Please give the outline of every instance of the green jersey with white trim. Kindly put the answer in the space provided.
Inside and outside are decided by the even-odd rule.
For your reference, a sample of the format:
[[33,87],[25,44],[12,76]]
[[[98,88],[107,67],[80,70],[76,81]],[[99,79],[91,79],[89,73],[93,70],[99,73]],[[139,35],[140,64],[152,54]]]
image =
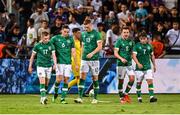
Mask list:
[[71,51],[73,47],[74,49],[74,41],[72,37],[68,36],[69,37],[64,37],[61,35],[57,35],[51,38],[51,43],[52,43],[54,44],[57,58],[57,63],[60,64],[71,64]]
[[33,51],[35,54],[36,52],[37,57],[36,61],[36,65],[40,67],[51,67],[53,65],[52,54],[54,51],[55,53],[55,49],[53,44],[49,42],[45,44],[41,42],[42,43],[38,43],[34,46]]
[[88,60],[86,61],[94,60],[98,60],[99,58],[99,53],[94,54],[92,58],[88,59],[86,56],[93,51],[98,47],[97,43],[101,41],[101,38],[99,32],[95,31],[97,30],[93,30],[90,32],[83,32],[82,35],[81,39],[82,37],[83,49],[82,56],[82,60]]
[[140,64],[141,63],[143,66],[142,70],[141,68],[140,70],[137,65],[136,63],[136,70],[145,71],[149,69],[151,69],[151,63],[150,59],[151,61],[151,56],[153,52],[153,49],[151,45],[147,43],[148,44],[143,44],[139,42],[139,43],[136,44],[133,49],[133,53],[134,53],[138,54],[136,56]]
[[119,37],[115,44],[115,48],[118,49],[119,49],[118,54],[123,58],[127,60],[127,63],[123,63],[121,60],[117,59],[117,65],[120,66],[131,66],[132,64],[132,52],[134,44],[134,43],[130,38],[126,39],[124,39],[121,37]]

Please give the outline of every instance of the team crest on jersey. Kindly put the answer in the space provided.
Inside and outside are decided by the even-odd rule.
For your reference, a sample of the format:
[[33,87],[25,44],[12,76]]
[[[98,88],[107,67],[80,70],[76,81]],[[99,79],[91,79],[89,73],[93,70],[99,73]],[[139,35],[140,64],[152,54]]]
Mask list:
[[63,49],[65,46],[64,42],[62,45]]
[[95,36],[93,35],[89,36],[92,38]]
[[48,49],[51,50],[51,46],[49,46]]
[[40,51],[42,48],[43,47],[40,47]]
[[70,43],[70,40],[67,40],[67,43]]
[[152,48],[149,46],[146,48],[149,50]]
[[129,42],[129,45],[132,46],[132,42]]

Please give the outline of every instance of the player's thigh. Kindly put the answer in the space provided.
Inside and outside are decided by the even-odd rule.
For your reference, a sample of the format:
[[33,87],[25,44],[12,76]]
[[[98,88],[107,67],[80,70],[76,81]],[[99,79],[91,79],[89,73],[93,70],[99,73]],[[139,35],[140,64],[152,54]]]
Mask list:
[[44,76],[48,79],[52,78],[51,77],[52,69],[52,67],[46,68],[46,72],[45,70],[46,76]]
[[92,75],[93,77],[94,75],[94,77],[99,75],[99,61],[98,60],[96,61],[90,61],[89,65],[90,67],[90,71]]
[[118,79],[124,79],[126,74],[126,67],[121,66],[117,66],[116,69],[118,77]]
[[130,76],[135,76],[135,74],[134,70],[132,66],[127,66],[126,69],[127,75]]
[[146,71],[144,77],[146,80],[151,79],[149,80],[153,79],[152,80],[154,79],[153,73],[154,72],[150,69]]
[[45,84],[45,75],[46,77],[45,69],[47,68],[41,67],[37,67],[37,73],[39,80],[40,84]]
[[64,72],[64,77],[70,78],[72,73],[72,66],[70,64],[66,64],[68,65],[65,65]]
[[80,73],[88,73],[89,71],[88,61],[82,60],[81,60]]
[[56,71],[56,76],[63,76],[64,74],[64,68],[65,64],[57,64]]
[[45,77],[46,75],[46,71],[45,73],[46,68],[42,67],[37,67],[37,73],[38,77]]
[[137,82],[142,82],[142,81],[144,78],[144,71],[135,71]]

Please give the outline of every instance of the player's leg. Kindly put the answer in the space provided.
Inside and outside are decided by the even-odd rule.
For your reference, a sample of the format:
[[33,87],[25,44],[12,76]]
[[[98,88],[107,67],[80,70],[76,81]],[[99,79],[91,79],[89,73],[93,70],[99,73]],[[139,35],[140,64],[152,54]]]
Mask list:
[[81,61],[80,74],[80,79],[78,87],[78,95],[79,97],[73,101],[77,102],[75,103],[82,103],[82,99],[84,90],[85,85],[84,87],[85,83],[86,76],[89,70],[88,61],[81,60],[83,61]]
[[37,74],[39,79],[40,85],[40,93],[41,97],[40,102],[42,104],[47,104],[46,94],[45,85],[45,69],[42,67],[37,67]]
[[62,82],[63,74],[63,65],[59,64],[57,64],[56,73],[56,80],[54,86],[54,95],[52,99],[53,103],[55,100],[56,98],[57,100],[59,87],[61,80]]
[[136,91],[138,98],[138,102],[140,102],[141,104],[142,100],[142,96],[141,89],[142,82],[144,78],[144,73],[141,71],[137,71],[135,72],[136,74],[137,83],[136,86]]
[[49,82],[51,77],[52,67],[48,68],[46,70],[45,85],[46,94],[48,94],[48,88]]
[[71,75],[72,70],[71,69],[71,65],[65,65],[65,69],[64,73],[65,71],[64,76],[64,83],[62,88],[61,101],[62,104],[67,104],[67,102],[65,100],[68,90],[68,81]]
[[90,68],[90,70],[92,74],[93,85],[94,93],[94,98],[91,103],[95,104],[95,103],[99,102],[97,101],[97,97],[99,90],[99,84],[98,80],[99,70],[99,61],[91,61]]
[[126,87],[124,95],[125,100],[130,103],[131,101],[130,96],[129,98],[128,94],[132,87],[134,83],[135,78],[135,74],[133,69],[132,66],[128,66],[126,69],[127,74],[129,78],[129,81]]
[[150,98],[150,102],[157,102],[157,98],[155,98],[154,94],[154,90],[153,79],[153,75],[152,70],[147,70],[145,76],[148,86],[149,94]]
[[119,80],[118,85],[118,92],[120,99],[120,103],[125,103],[123,91],[123,85],[124,79],[126,72],[125,67],[120,66],[119,65],[116,69]]

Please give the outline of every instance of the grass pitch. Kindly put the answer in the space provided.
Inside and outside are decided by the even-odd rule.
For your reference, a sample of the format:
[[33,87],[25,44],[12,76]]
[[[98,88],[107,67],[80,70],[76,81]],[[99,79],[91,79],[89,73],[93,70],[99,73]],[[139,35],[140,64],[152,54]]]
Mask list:
[[130,95],[132,99],[132,103],[130,104],[123,104],[123,105],[119,103],[119,98],[117,94],[102,94],[97,98],[101,101],[97,104],[91,104],[90,102],[91,98],[87,97],[84,98],[84,103],[82,104],[75,104],[73,100],[78,96],[73,94],[69,94],[66,100],[67,100],[68,104],[61,104],[59,100],[59,98],[56,103],[52,103],[51,100],[52,95],[48,95],[48,104],[46,105],[41,105],[39,101],[39,95],[0,95],[0,114],[34,114],[32,113],[41,114],[93,114],[180,114],[180,94],[159,94],[155,96],[159,99],[157,103],[149,103],[149,96],[147,95],[143,95],[143,103],[139,103],[138,104],[136,95]]

